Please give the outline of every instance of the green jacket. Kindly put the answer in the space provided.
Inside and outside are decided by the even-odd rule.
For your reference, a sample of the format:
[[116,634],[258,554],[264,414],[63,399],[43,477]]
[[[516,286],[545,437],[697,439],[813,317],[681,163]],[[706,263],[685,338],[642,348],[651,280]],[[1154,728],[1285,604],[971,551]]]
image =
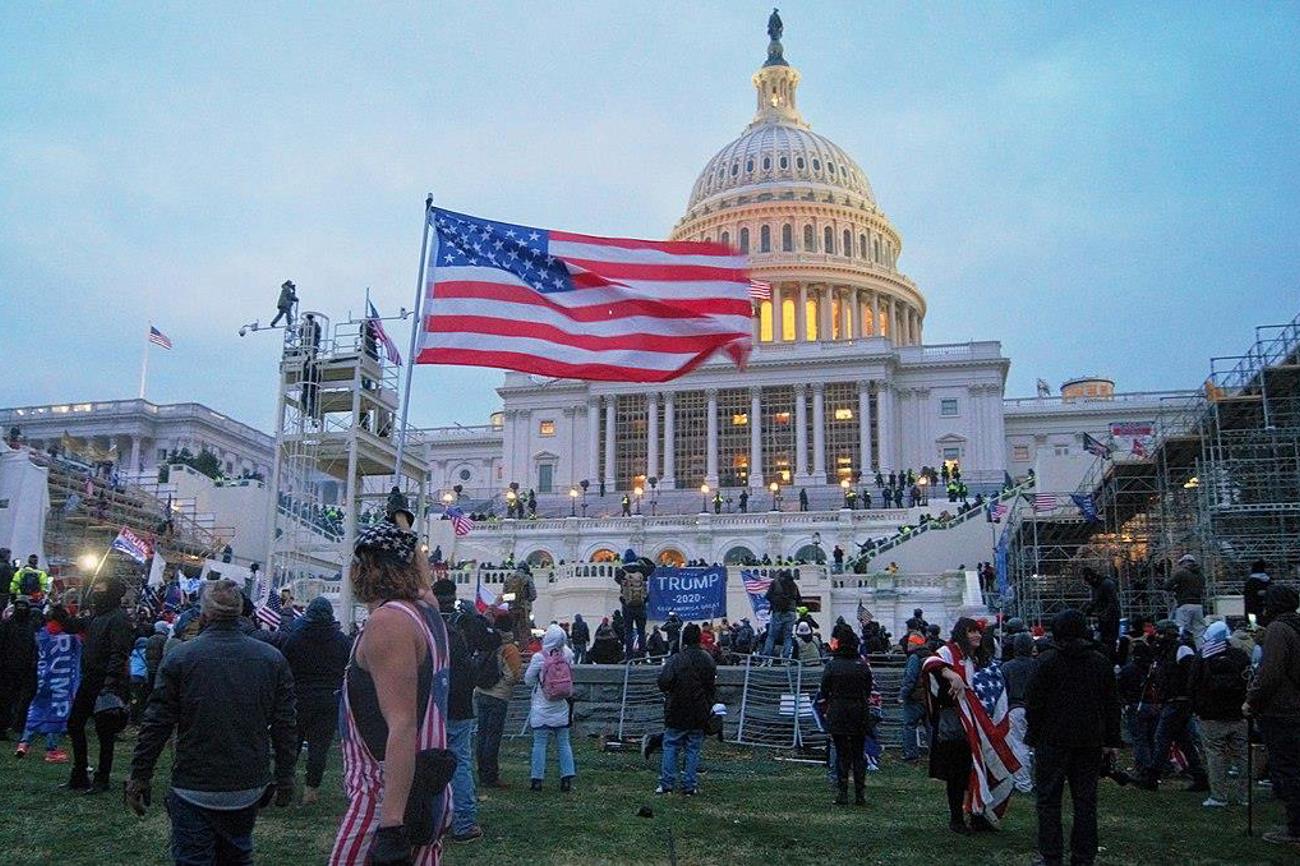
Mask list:
[[15,572],[9,588],[9,593],[14,596],[23,595],[21,589],[28,574],[36,574],[41,592],[48,595],[52,589],[52,579],[49,574],[39,569],[34,569],[28,566],[24,566]]

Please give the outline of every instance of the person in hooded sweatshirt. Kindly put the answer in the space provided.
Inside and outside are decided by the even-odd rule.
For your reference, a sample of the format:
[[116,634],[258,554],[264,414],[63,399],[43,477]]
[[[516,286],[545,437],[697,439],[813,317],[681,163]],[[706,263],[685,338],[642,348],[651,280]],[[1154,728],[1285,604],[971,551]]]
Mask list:
[[1035,782],[1037,801],[1037,850],[1044,864],[1063,864],[1065,852],[1061,815],[1063,790],[1068,782],[1073,808],[1069,863],[1092,864],[1098,852],[1097,809],[1098,781],[1107,761],[1113,761],[1117,748],[1121,747],[1119,704],[1111,660],[1087,638],[1087,621],[1079,610],[1068,609],[1057,615],[1052,624],[1052,645],[1042,653],[1028,683],[1025,697],[1026,743],[1035,749]]
[[1011,642],[1014,655],[1011,660],[1002,664],[1002,672],[1007,693],[1009,726],[1007,742],[1021,765],[1014,775],[1016,790],[1026,793],[1033,789],[1033,752],[1025,743],[1026,724],[1025,717],[1025,700],[1029,681],[1037,666],[1033,637],[1028,632],[1020,631]]
[[580,613],[575,613],[573,623],[570,630],[570,640],[575,656],[575,663],[580,664],[588,660],[588,649],[591,639],[591,634],[589,625]]
[[1251,571],[1244,583],[1243,590],[1244,613],[1249,617],[1253,615],[1258,623],[1264,612],[1266,592],[1271,583],[1271,578],[1268,572],[1268,563],[1263,560],[1256,560],[1251,566]]
[[[96,794],[108,791],[116,738],[126,726],[129,695],[128,661],[133,645],[133,631],[126,612],[120,605],[126,589],[119,580],[100,576],[92,586],[90,615],[72,617],[60,604],[51,609],[51,617],[66,633],[82,635],[81,680],[69,715],[68,730],[73,750],[73,758],[70,778],[63,787],[68,791]],[[93,717],[99,748],[97,768],[92,782],[88,770],[88,748],[85,726]]]
[[865,805],[865,742],[871,727],[869,707],[873,682],[871,669],[859,656],[859,642],[852,628],[847,626],[838,626],[833,630],[831,657],[826,665],[821,679],[820,690],[826,701],[826,722],[835,747],[837,797],[833,800],[836,805],[848,805],[847,788],[850,774],[853,778],[856,805]]
[[1216,621],[1207,628],[1201,651],[1190,661],[1189,690],[1204,748],[1211,795],[1201,804],[1208,808],[1224,807],[1232,803],[1245,804],[1244,777],[1231,777],[1228,771],[1234,767],[1245,768],[1247,727],[1241,708],[1246,696],[1250,659],[1245,651],[1229,644],[1230,630],[1224,621]]
[[549,657],[559,655],[567,665],[573,665],[573,654],[567,645],[565,634],[558,624],[552,623],[547,629],[542,640],[542,650],[531,657],[524,675],[524,683],[532,689],[530,702],[529,725],[533,733],[530,773],[532,791],[542,791],[548,757],[549,743],[552,738],[556,739],[560,774],[560,791],[570,792],[576,773],[576,765],[570,737],[571,717],[569,699],[562,697],[552,698],[547,696],[544,684],[543,670]]
[[31,616],[30,603],[26,597],[19,596],[14,599],[12,614],[8,620],[0,621],[0,739],[9,740],[10,727],[22,734],[26,721],[26,707],[37,686],[37,641],[35,635],[36,620]]
[[1296,613],[1300,600],[1294,589],[1276,584],[1270,586],[1265,596],[1263,650],[1257,671],[1249,686],[1243,712],[1257,720],[1268,752],[1268,763],[1274,796],[1285,805],[1287,825],[1284,830],[1266,833],[1263,838],[1275,844],[1300,845],[1300,615]]
[[351,642],[342,632],[329,600],[321,595],[309,602],[304,614],[289,633],[281,648],[293,675],[297,715],[297,742],[307,744],[306,777],[302,800],[305,805],[318,802],[320,787],[337,725],[339,693],[351,651]]

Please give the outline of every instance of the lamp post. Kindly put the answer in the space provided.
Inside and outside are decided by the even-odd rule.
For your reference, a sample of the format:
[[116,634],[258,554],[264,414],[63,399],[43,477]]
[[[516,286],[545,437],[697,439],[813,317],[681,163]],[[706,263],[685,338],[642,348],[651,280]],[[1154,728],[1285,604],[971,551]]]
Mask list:
[[578,489],[575,487],[570,487],[569,494],[571,501],[571,517],[576,517],[576,509],[577,499],[579,495]]
[[653,516],[657,514],[657,477],[651,477],[647,479],[651,489],[650,496],[651,512]]
[[633,490],[636,504],[635,513],[638,517],[641,513],[641,500],[644,492],[642,487],[638,485]]
[[700,491],[702,495],[702,502],[701,513],[708,513],[708,495],[710,491],[710,487],[706,482],[700,485]]
[[587,500],[587,494],[589,486],[589,481],[585,479],[578,484],[581,490],[581,501],[582,515],[585,519],[587,515],[587,509],[588,505]]
[[844,499],[844,508],[850,508],[849,498],[850,482],[846,477],[840,481],[840,487],[841,487]]
[[505,497],[507,501],[507,518],[514,518],[514,512],[517,495],[513,489],[508,489],[505,494]]
[[919,505],[923,506],[928,505],[928,478],[923,474],[918,477],[917,482],[920,500]]
[[771,510],[775,511],[779,511],[779,484],[774,481],[769,484],[769,489],[772,495],[772,505]]
[[454,495],[449,491],[442,493],[441,499],[445,507],[449,507],[455,499]]

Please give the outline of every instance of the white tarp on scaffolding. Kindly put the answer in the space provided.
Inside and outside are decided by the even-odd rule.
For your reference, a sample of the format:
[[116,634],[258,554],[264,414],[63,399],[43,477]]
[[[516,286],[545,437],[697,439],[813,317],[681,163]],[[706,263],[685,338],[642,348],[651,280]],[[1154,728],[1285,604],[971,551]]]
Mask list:
[[13,557],[24,560],[33,552],[37,553],[43,568],[48,566],[43,547],[46,517],[50,507],[48,483],[48,469],[33,464],[25,451],[15,450],[0,441],[0,547],[10,548]]

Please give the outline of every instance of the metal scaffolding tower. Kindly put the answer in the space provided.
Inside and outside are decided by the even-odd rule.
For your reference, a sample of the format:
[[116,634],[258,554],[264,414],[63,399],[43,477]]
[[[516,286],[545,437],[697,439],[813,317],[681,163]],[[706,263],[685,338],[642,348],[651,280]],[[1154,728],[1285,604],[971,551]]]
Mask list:
[[416,514],[423,514],[427,464],[419,432],[409,430],[400,471],[396,471],[398,423],[398,380],[402,368],[387,362],[369,320],[352,319],[333,327],[323,313],[303,313],[285,330],[278,382],[275,449],[271,482],[270,587],[276,588],[304,580],[322,580],[338,589],[340,619],[347,623],[355,618],[349,585],[343,578],[359,522],[382,515],[388,494],[395,485],[408,497]]

